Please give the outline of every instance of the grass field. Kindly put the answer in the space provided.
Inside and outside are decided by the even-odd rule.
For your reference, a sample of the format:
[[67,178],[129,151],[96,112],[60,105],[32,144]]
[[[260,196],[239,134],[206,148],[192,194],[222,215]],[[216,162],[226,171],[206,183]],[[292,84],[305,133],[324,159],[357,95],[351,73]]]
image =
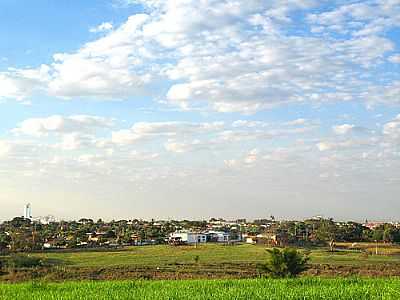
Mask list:
[[[120,251],[106,252],[96,252],[92,251],[84,252],[62,252],[39,254],[36,255],[47,258],[60,261],[67,265],[79,267],[112,266],[156,266],[160,267],[173,264],[188,264],[192,263],[197,255],[201,264],[218,264],[231,263],[229,264],[258,263],[265,262],[268,256],[263,246],[259,246],[246,244],[233,246],[227,246],[216,244],[209,244],[196,247],[192,246],[174,247],[166,245],[135,247],[126,248]],[[389,253],[390,255],[365,255],[359,251],[355,250],[345,250],[331,253],[324,249],[315,249],[310,252],[311,263],[316,264],[349,265],[353,266],[377,264],[400,264],[400,255],[397,253]]]
[[[33,269],[25,268],[14,270],[6,270],[0,276],[0,281],[11,282],[20,282],[38,279],[49,281],[99,280],[168,279],[235,279],[256,278],[260,276],[258,265],[268,260],[268,254],[264,246],[246,244],[230,246],[218,244],[209,244],[196,247],[192,246],[183,246],[177,247],[165,245],[134,247],[130,247],[117,250],[98,251],[92,250],[47,252],[31,254],[41,258],[50,265]],[[327,249],[321,248],[312,249],[309,253],[310,257],[310,269],[303,275],[307,276],[344,277],[352,276],[375,277],[400,276],[400,256],[396,247],[390,247],[380,255],[368,255],[358,250],[342,250],[331,253]]]
[[378,299],[383,300],[400,298],[400,279],[337,279],[304,278],[300,279],[284,279],[280,280],[266,279],[232,280],[198,280],[176,281],[125,281],[103,282],[72,282],[60,284],[48,283],[27,283],[12,285],[0,284],[0,300],[23,299],[43,300],[52,299],[62,300],[67,299],[95,299],[99,300],[112,299],[235,299],[288,299],[339,299],[343,300],[352,299]]

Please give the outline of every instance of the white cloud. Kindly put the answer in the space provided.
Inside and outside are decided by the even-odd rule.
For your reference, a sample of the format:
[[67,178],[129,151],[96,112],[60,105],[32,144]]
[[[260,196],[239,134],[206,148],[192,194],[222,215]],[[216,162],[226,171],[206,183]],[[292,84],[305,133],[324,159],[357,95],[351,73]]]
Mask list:
[[62,135],[62,142],[56,146],[63,150],[74,150],[81,149],[84,147],[89,147],[95,144],[96,141],[94,136],[86,134],[75,132],[71,133],[69,133]]
[[143,94],[144,87],[149,81],[151,77],[150,71],[146,61],[148,56],[150,56],[149,50],[144,47],[141,35],[141,26],[148,20],[148,15],[138,14],[129,18],[127,22],[107,35],[93,42],[88,43],[76,52],[71,54],[67,53],[54,54],[54,58],[52,79],[48,86],[49,94],[65,98],[80,97],[93,97],[110,100],[117,99],[125,99],[129,96]]
[[397,105],[400,104],[400,80],[396,80],[380,85],[376,84],[372,84],[365,88],[361,95],[366,103],[370,106],[377,104]]
[[137,160],[143,161],[150,160],[154,160],[158,158],[159,158],[160,154],[158,153],[145,153],[136,151],[132,151],[130,154],[130,158]]
[[198,148],[200,146],[202,146],[200,141],[198,140],[194,140],[190,142],[177,142],[177,141],[173,139],[169,139],[164,145],[165,149],[170,152],[179,153],[185,153],[191,151]]
[[322,151],[327,151],[332,149],[335,148],[335,145],[331,143],[325,142],[321,142],[316,145],[319,150],[319,151],[324,152]]
[[3,140],[0,140],[0,159],[8,156],[10,153],[12,149],[12,145],[8,142]]
[[259,156],[259,151],[260,150],[255,148],[248,152],[248,153],[244,159],[244,163],[247,164],[252,164],[256,162],[258,160]]
[[355,127],[355,125],[349,124],[345,124],[341,125],[338,125],[333,127],[333,131],[337,134],[339,135],[343,135],[347,134],[352,131]]
[[[324,2],[307,0],[285,1],[270,1],[252,0],[244,2],[223,0],[133,1],[120,0],[125,4],[142,4],[145,12],[131,16],[124,24],[115,28],[107,21],[91,31],[108,31],[104,36],[84,45],[75,52],[55,54],[52,64],[41,67],[41,76],[30,76],[27,70],[15,70],[0,74],[0,83],[5,87],[0,93],[0,97],[23,99],[35,90],[45,91],[50,95],[67,99],[82,98],[109,100],[121,100],[150,95],[164,103],[164,99],[186,110],[200,107],[222,112],[237,112],[248,114],[285,104],[316,103],[353,100],[375,102],[371,97],[366,98],[363,87],[372,85],[366,75],[371,75],[375,66],[386,61],[396,61],[396,56],[386,57],[394,48],[394,43],[384,34],[386,30],[398,25],[399,6],[397,2],[372,1],[335,6],[334,10]],[[309,15],[308,19],[311,24],[319,29],[313,33],[304,28],[298,31],[289,29],[298,21],[293,16],[295,12],[308,10],[321,4],[320,12]],[[352,34],[350,38],[336,38],[337,31]],[[378,90],[382,85],[376,84]]]
[[352,33],[355,36],[363,36],[379,34],[384,31],[397,26],[400,24],[400,19],[398,18],[400,11],[400,4],[397,0],[391,1],[372,0],[363,2],[340,5],[335,7],[331,10],[309,15],[308,20],[313,24],[317,24],[322,26],[323,30],[334,31],[344,34]]
[[352,134],[362,135],[363,134],[370,134],[374,132],[364,127],[358,126],[351,124],[343,124],[341,125],[337,125],[332,127],[333,132],[338,135],[346,135],[351,133]]
[[109,31],[113,29],[113,24],[110,22],[103,22],[103,23],[95,27],[90,28],[90,32],[94,33],[105,32]]
[[15,99],[18,101],[22,101],[31,96],[34,92],[45,88],[45,84],[49,79],[49,72],[50,70],[48,66],[43,65],[37,69],[10,69],[6,72],[0,72],[0,99]]
[[397,139],[400,138],[400,113],[395,119],[383,125],[383,134],[393,139]]
[[367,147],[373,147],[377,148],[379,145],[379,138],[374,136],[366,138],[350,138],[343,140],[332,140],[322,141],[316,144],[316,146],[320,152],[331,151],[349,151],[362,150]]
[[135,133],[130,130],[129,130],[123,129],[125,130],[121,130],[112,132],[112,137],[111,139],[113,143],[120,145],[128,145],[133,143],[143,138],[141,135]]
[[303,118],[301,118],[294,120],[290,121],[289,120],[286,124],[290,126],[296,126],[303,125],[307,124],[307,120]]
[[400,64],[400,54],[395,54],[397,55],[393,55],[388,58],[388,61],[392,62],[390,63]]
[[233,159],[229,159],[231,160],[224,160],[224,163],[227,167],[232,168],[236,167],[238,165],[238,161]]
[[246,120],[237,120],[232,123],[232,127],[237,128],[246,127],[251,128],[260,127],[264,127],[268,126],[268,123],[263,121],[256,121],[250,120],[252,121]]
[[50,133],[62,133],[83,132],[90,131],[96,128],[103,128],[112,127],[114,123],[112,119],[97,116],[85,115],[74,115],[65,117],[60,115],[54,115],[49,117],[43,118],[33,118],[24,120],[20,125],[12,130],[16,134],[21,134],[35,136],[39,137],[48,135]]
[[158,137],[162,136],[167,137],[183,136],[187,135],[207,133],[220,130],[224,127],[224,123],[222,122],[201,123],[181,122],[137,122],[130,128],[112,132],[112,140],[115,144],[126,145],[131,144],[139,140],[154,137]]

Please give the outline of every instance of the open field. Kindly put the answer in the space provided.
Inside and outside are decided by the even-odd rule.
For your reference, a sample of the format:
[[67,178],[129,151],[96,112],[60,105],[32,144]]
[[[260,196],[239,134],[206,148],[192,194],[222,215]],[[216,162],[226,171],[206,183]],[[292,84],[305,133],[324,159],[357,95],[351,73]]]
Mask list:
[[[200,264],[254,264],[263,262],[269,257],[263,246],[245,244],[232,246],[228,246],[217,244],[208,244],[196,247],[192,246],[185,246],[175,247],[166,245],[131,247],[117,251],[104,252],[102,251],[56,252],[40,254],[36,254],[49,259],[58,260],[69,266],[82,267],[133,266],[155,266],[160,267],[173,264],[190,264],[194,262],[194,258],[198,255]],[[393,250],[380,248],[381,255],[366,255],[357,250],[342,250],[331,253],[322,248],[310,250],[311,264],[317,264],[349,265],[352,266],[394,263],[400,265],[400,248],[397,247]]]
[[[32,269],[20,269],[0,275],[0,281],[9,281],[13,282],[26,281],[39,278],[49,281],[80,280],[119,280],[142,279],[230,279],[256,278],[260,276],[257,266],[269,258],[264,246],[246,244],[231,246],[216,244],[209,244],[196,247],[192,246],[184,246],[176,247],[166,245],[131,247],[118,250],[96,251],[92,250],[78,251],[63,251],[39,253],[32,254],[51,264],[49,266]],[[400,256],[396,252],[397,247],[391,247],[380,255],[368,255],[358,250],[340,250],[332,253],[322,247],[310,250],[301,250],[309,252],[311,268],[304,275],[333,276],[400,276]]]
[[383,300],[400,298],[400,279],[337,279],[303,278],[301,279],[287,279],[283,280],[263,279],[237,280],[198,280],[176,281],[124,281],[102,282],[71,282],[62,284],[34,283],[28,283],[12,285],[8,284],[0,284],[0,299],[30,299],[34,300],[61,299],[172,299],[287,299],[339,299],[343,300],[350,299],[378,299]]

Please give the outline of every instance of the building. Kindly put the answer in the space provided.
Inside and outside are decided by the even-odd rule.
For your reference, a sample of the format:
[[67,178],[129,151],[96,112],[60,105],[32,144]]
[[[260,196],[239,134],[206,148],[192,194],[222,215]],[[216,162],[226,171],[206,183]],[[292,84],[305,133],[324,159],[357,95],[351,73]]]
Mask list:
[[369,228],[367,229],[373,230],[380,226],[384,225],[386,223],[384,222],[367,222],[361,225],[364,225],[362,226]]
[[266,233],[258,234],[256,237],[257,244],[264,244],[274,246],[284,246],[288,245],[288,234],[285,232],[264,232]]
[[31,204],[29,203],[25,205],[24,208],[24,218],[27,219],[32,219],[32,211]]
[[253,245],[257,243],[257,237],[255,236],[246,236],[245,241],[247,244],[251,244]]
[[189,244],[206,243],[207,241],[207,235],[202,233],[193,232],[187,231],[180,231],[172,233],[169,236],[169,243],[174,244]]
[[42,224],[49,224],[57,221],[55,217],[51,215],[46,215],[48,216],[44,216],[35,218],[36,220]]
[[230,238],[230,234],[222,231],[209,231],[206,233],[207,237],[207,241],[212,242],[225,243],[229,242]]

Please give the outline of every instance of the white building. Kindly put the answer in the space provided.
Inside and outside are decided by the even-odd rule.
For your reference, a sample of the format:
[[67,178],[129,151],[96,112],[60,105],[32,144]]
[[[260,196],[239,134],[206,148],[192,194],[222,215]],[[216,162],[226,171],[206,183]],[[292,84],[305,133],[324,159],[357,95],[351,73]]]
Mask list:
[[206,234],[193,232],[185,231],[179,231],[177,232],[171,233],[169,236],[169,241],[175,242],[179,242],[189,244],[205,243],[207,242],[207,238]]
[[24,218],[27,219],[32,219],[32,211],[31,204],[29,203],[25,205],[24,208]]
[[208,231],[207,234],[209,238],[209,241],[221,243],[224,243],[229,242],[230,237],[229,233],[228,233],[221,231]]
[[36,218],[36,220],[42,224],[49,224],[53,222],[56,222],[56,218],[55,217],[51,215],[46,215],[48,216],[44,216]]

